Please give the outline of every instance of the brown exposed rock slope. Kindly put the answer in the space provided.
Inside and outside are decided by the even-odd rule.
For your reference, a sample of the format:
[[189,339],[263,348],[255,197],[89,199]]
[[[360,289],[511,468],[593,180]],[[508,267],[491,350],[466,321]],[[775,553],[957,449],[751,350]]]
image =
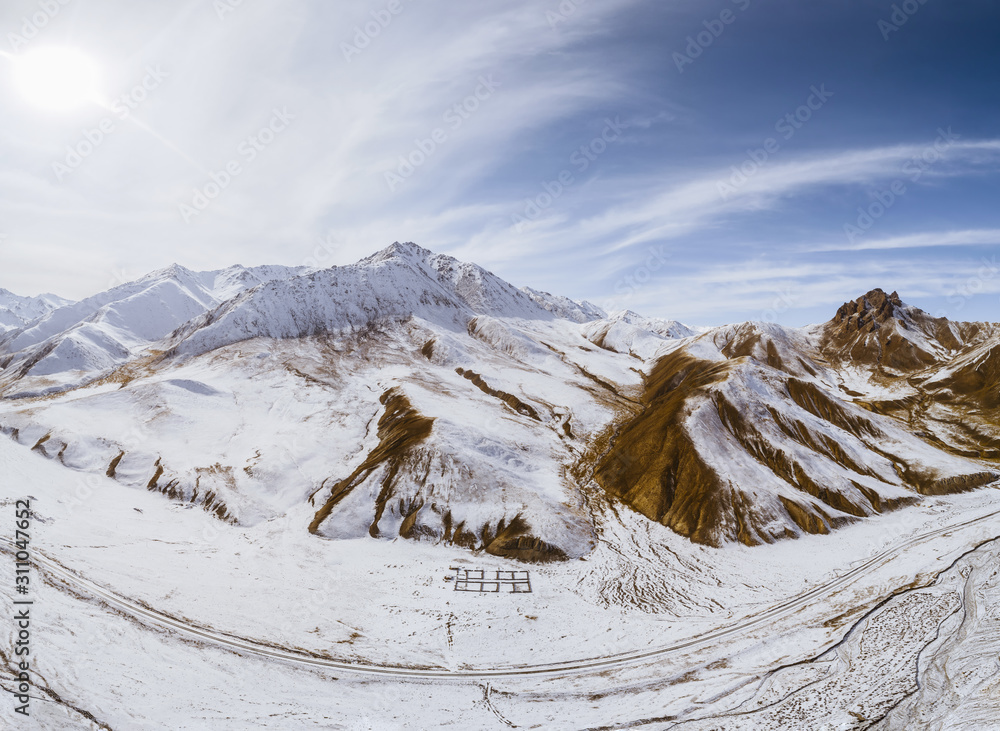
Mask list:
[[[749,324],[714,330],[659,360],[648,379],[640,414],[625,423],[594,476],[606,490],[642,514],[701,544],[719,545],[736,540],[750,546],[808,533],[825,533],[841,525],[919,500],[921,495],[938,495],[978,488],[1000,478],[992,466],[964,459],[938,440],[921,438],[887,411],[846,399],[836,384],[836,362],[914,371],[962,347],[962,337],[974,337],[984,329],[976,326],[957,327],[902,304],[897,295],[876,290],[841,308],[817,341],[774,326]],[[984,406],[995,392],[995,362],[985,356],[974,377],[962,369],[949,377]]]
[[904,304],[895,291],[888,295],[882,289],[875,289],[853,301],[845,303],[823,330],[820,345],[822,353],[833,362],[879,366],[899,372],[912,372],[938,364],[989,331],[980,323],[954,323],[945,318],[934,317],[920,309]]
[[1000,459],[1000,327],[990,323],[951,322],[943,318],[936,318],[901,302],[896,294],[886,295],[877,289],[858,300],[844,305],[833,320],[822,329],[821,348],[833,364],[869,367],[869,378],[875,392],[893,392],[891,398],[869,398],[857,393],[857,404],[877,413],[891,416],[905,423],[907,428],[939,447],[962,456],[996,462]]
[[[435,420],[419,413],[401,391],[394,389],[383,394],[381,400],[385,410],[378,423],[378,444],[349,476],[330,486],[323,485],[318,494],[324,500],[309,527],[311,533],[323,535],[325,523],[336,518],[336,511],[354,492],[366,484],[374,497],[374,514],[368,529],[369,535],[376,538],[397,536],[446,543],[532,563],[566,559],[566,554],[562,549],[536,536],[526,518],[520,514],[501,518],[494,524],[470,524],[455,519],[447,500],[435,499],[435,482],[449,479],[440,463],[442,456],[439,451],[423,447],[434,431]],[[472,481],[476,477],[469,468],[458,465],[458,479]],[[358,502],[364,504],[368,497],[362,496]]]

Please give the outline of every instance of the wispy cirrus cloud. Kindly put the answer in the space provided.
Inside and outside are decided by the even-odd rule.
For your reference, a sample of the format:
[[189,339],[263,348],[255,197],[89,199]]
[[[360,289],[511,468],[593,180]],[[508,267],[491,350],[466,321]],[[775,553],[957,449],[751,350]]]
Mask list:
[[[402,10],[354,55],[342,52],[386,7],[378,0],[349,4],[296,0],[278,5],[243,3],[220,16],[211,3],[165,2],[146,15],[127,3],[115,0],[59,15],[45,31],[50,42],[72,42],[99,58],[106,71],[109,94],[132,85],[147,63],[161,64],[170,77],[134,115],[139,125],[123,124],[66,179],[56,179],[51,168],[107,111],[97,109],[67,118],[41,118],[3,83],[0,92],[5,111],[0,150],[7,162],[0,184],[0,216],[19,267],[6,269],[3,284],[21,292],[55,289],[78,298],[104,286],[108,264],[143,272],[177,260],[199,269],[282,260],[293,264],[308,256],[316,240],[335,230],[342,242],[336,263],[351,262],[397,239],[417,239],[442,250],[471,228],[463,221],[476,214],[480,226],[497,202],[471,191],[524,150],[539,131],[597,105],[610,105],[634,93],[627,63],[607,63],[598,47],[617,16],[639,0],[592,0],[554,29],[546,16],[547,7],[524,0],[457,5],[439,0],[401,3]],[[186,223],[178,209],[211,182],[204,171],[221,171],[233,159],[246,168],[208,207]],[[289,129],[251,161],[239,155],[239,144],[266,124],[276,107],[295,117]],[[390,190],[385,175],[439,131],[448,134],[403,186]],[[31,2],[0,10],[0,29],[17,27]],[[34,258],[43,245],[46,251],[90,251],[83,268],[74,256]],[[468,104],[485,78],[494,91],[471,111]]]
[[[609,250],[619,250],[654,240],[692,234],[703,228],[710,228],[721,219],[738,214],[769,210],[794,197],[832,186],[872,186],[884,181],[900,178],[910,183],[913,172],[908,172],[905,165],[922,157],[927,145],[910,144],[868,149],[801,155],[792,160],[765,165],[742,185],[724,197],[719,188],[730,179],[731,168],[721,167],[688,173],[693,180],[669,183],[648,179],[627,181],[607,180],[590,191],[591,197],[598,197],[608,187],[628,186],[630,202],[609,207],[598,214],[578,220],[567,230],[560,220],[554,221],[559,236],[576,235],[612,240]],[[923,168],[914,184],[939,177],[958,176],[989,166],[995,171],[1000,160],[1000,140],[958,142],[941,154],[941,162],[933,168]],[[546,238],[548,227],[544,223],[536,229]]]
[[[745,319],[795,286],[839,300],[913,269],[905,285],[937,297],[994,245],[988,232],[1000,230],[995,200],[1000,171],[1000,144],[990,123],[1000,109],[985,59],[995,53],[995,34],[966,6],[928,4],[889,57],[869,6],[836,3],[794,14],[780,0],[759,0],[682,75],[670,55],[715,12],[691,2],[485,0],[475,3],[401,0],[386,23],[386,0],[227,3],[224,15],[212,3],[170,0],[147,7],[110,0],[69,6],[43,30],[48,43],[70,42],[100,57],[110,94],[133,87],[149,64],[159,64],[170,74],[143,105],[65,180],[56,180],[50,168],[108,112],[60,118],[39,117],[0,80],[5,115],[0,126],[0,234],[4,234],[0,286],[23,292],[48,290],[79,297],[105,287],[109,271],[141,273],[177,261],[196,269],[260,263],[302,264],[323,243],[323,264],[348,264],[395,240],[408,240],[488,266],[510,281],[601,302],[628,292],[628,306],[651,315]],[[233,158],[246,162],[245,171],[187,225],[177,209]],[[277,107],[295,116],[289,128],[250,161],[239,158],[238,145],[265,125]],[[908,191],[860,237],[848,238],[843,231],[896,180]],[[805,122],[761,163],[752,162],[791,110]],[[13,0],[0,9],[0,33],[17,28],[36,0]],[[622,131],[612,144],[590,148],[610,118]],[[530,221],[514,223],[544,195],[552,197]],[[789,317],[812,318],[806,304],[781,311]],[[927,48],[934,48],[936,75],[925,74]],[[834,92],[820,111],[816,89]],[[963,31],[944,38],[937,29],[954,25]],[[407,171],[401,184],[389,185],[387,175]],[[996,303],[979,298],[976,305],[988,314]],[[566,170],[573,182],[554,186]]]
[[871,251],[902,249],[978,246],[1000,246],[1000,229],[986,229],[984,230],[973,230],[926,232],[875,239],[853,243],[835,242],[837,243],[811,245],[802,248],[803,252]]

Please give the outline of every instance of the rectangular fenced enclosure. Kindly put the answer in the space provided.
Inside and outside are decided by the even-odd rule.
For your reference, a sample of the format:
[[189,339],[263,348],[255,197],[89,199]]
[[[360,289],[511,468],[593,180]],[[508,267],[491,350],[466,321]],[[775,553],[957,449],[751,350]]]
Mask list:
[[482,569],[465,569],[454,567],[448,567],[456,573],[448,579],[454,581],[454,591],[482,593],[532,593],[529,572],[525,571],[497,570],[489,571]]

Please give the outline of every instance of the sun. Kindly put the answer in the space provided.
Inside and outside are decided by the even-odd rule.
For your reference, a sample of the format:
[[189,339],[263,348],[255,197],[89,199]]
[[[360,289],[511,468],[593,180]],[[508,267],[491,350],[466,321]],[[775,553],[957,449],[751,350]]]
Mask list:
[[28,51],[14,58],[14,83],[25,99],[38,107],[52,111],[69,111],[90,103],[100,102],[100,70],[95,61],[81,51],[67,47],[47,47]]

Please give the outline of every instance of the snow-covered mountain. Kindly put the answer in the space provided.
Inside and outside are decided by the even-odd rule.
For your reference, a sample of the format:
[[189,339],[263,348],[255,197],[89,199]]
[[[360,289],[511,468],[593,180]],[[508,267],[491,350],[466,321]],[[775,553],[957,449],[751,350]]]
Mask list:
[[697,332],[677,321],[643,317],[634,312],[626,310],[588,323],[581,329],[586,338],[599,347],[616,352],[634,355],[644,360],[654,356],[663,349],[665,343],[675,340],[694,336]]
[[0,365],[4,370],[3,381],[10,383],[12,374],[17,380],[27,376],[42,377],[40,382],[50,388],[77,384],[91,376],[124,363],[184,323],[251,287],[270,281],[300,274],[304,269],[268,266],[249,269],[238,266],[219,271],[197,273],[175,265],[78,302],[69,302],[55,298],[46,301],[50,307],[36,306],[37,316],[0,336]]
[[0,288],[0,335],[15,329],[22,328],[30,322],[42,317],[60,307],[70,304],[70,301],[51,294],[43,294],[36,297],[25,297],[19,296],[7,290]]
[[936,495],[978,488],[1000,478],[994,466],[969,460],[947,443],[930,444],[905,423],[874,412],[868,402],[850,399],[840,390],[837,370],[830,367],[819,344],[806,333],[760,322],[717,328],[692,340],[657,361],[647,380],[643,411],[620,431],[612,449],[598,468],[597,479],[606,489],[643,514],[699,542],[720,545],[734,540],[753,546],[805,533],[827,533],[841,525],[916,502],[921,495]]
[[353,265],[333,268],[272,282],[246,291],[179,329],[171,338],[174,353],[197,354],[255,337],[282,339],[360,332],[417,318],[463,332],[475,317],[539,320],[553,320],[557,317],[526,294],[480,267],[427,251],[413,244],[396,244]]
[[634,511],[700,544],[754,544],[835,530],[934,495],[971,490],[998,479],[996,332],[992,325],[941,322],[877,290],[843,307],[828,324],[800,329],[750,322],[698,333],[679,323],[624,312],[608,315],[592,305],[512,285],[477,266],[409,244],[395,244],[353,265],[318,271],[275,267],[196,273],[176,266],[44,315],[2,337],[0,429],[19,443],[74,470],[95,473],[205,509],[224,522],[252,525],[281,518],[326,539],[400,538],[447,544],[533,562],[585,557],[604,529],[603,500]]
[[522,291],[538,304],[562,319],[572,320],[582,324],[607,317],[607,313],[599,307],[589,302],[572,300],[566,297],[543,292],[527,287],[523,287]]

